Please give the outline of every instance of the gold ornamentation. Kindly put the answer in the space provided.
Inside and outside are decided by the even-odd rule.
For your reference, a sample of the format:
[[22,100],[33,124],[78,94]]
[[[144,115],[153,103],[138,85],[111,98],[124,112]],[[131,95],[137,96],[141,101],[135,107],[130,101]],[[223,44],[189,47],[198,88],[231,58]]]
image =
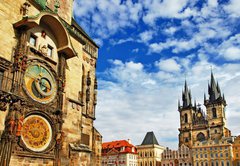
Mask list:
[[44,103],[48,103],[54,99],[56,95],[56,89],[57,91],[56,83],[55,79],[51,72],[44,66],[41,64],[33,64],[28,67],[25,73],[24,78],[25,85],[27,92],[31,98],[39,102]]
[[44,118],[38,115],[31,115],[25,119],[23,123],[22,134],[21,132],[22,138],[22,139],[27,148],[28,148],[31,150],[39,152],[45,150],[49,145],[52,139],[52,130],[50,125],[48,121]]

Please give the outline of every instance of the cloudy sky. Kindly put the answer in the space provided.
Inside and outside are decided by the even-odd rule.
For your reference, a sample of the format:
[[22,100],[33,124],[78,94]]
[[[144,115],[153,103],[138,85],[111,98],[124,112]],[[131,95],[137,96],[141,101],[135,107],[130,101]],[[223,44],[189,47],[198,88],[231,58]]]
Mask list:
[[177,148],[178,141],[179,113],[177,109],[177,102],[180,98],[184,83],[186,78],[194,100],[203,105],[203,97],[207,90],[207,86],[212,68],[215,78],[219,83],[227,101],[227,108],[226,113],[228,125],[234,136],[240,134],[240,28],[240,0],[86,0],[74,0],[74,16],[77,21],[100,47],[97,68],[97,73],[99,86],[98,95],[98,101],[95,125],[103,136],[103,142],[124,139],[131,139],[133,144],[140,145],[147,131],[154,131],[160,145]]

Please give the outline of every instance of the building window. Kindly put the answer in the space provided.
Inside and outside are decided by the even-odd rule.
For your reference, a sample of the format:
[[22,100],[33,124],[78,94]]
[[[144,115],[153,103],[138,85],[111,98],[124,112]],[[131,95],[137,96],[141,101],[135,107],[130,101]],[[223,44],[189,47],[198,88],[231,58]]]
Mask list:
[[30,40],[29,41],[30,45],[37,47],[36,46],[37,36],[36,36],[32,34],[30,36]]
[[214,162],[212,160],[211,166],[214,166]]
[[226,153],[226,157],[228,157],[228,153]]
[[217,118],[217,115],[216,108],[212,108],[212,114],[213,118]]
[[184,122],[187,123],[188,123],[188,116],[185,112],[184,117]]
[[221,166],[224,166],[224,161],[221,161]]
[[200,141],[204,141],[205,140],[205,136],[201,131],[197,136],[197,140]]
[[229,161],[227,161],[227,166],[230,166]]
[[82,137],[81,143],[85,145],[89,145],[90,141],[90,136],[86,134],[82,133],[81,137]]
[[216,166],[218,166],[218,161],[216,161]]
[[52,57],[53,53],[53,47],[49,45],[48,46],[47,51],[47,55],[50,57]]
[[214,153],[211,153],[211,157],[212,159],[214,155],[212,154]]

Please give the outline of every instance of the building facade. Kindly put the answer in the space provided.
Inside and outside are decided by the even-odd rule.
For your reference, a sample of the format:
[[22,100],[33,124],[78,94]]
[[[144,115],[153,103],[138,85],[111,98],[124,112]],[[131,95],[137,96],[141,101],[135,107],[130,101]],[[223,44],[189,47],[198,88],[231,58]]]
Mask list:
[[102,146],[102,166],[138,166],[138,155],[137,150],[135,146],[131,144],[130,140],[126,141],[127,140],[118,140],[120,141],[115,141],[103,143]]
[[233,148],[232,146],[233,152],[233,165],[236,166],[240,166],[240,135],[236,137],[233,143]]
[[178,150],[172,150],[168,148],[166,148],[162,154],[161,166],[192,166],[192,150],[185,145],[184,144],[180,146]]
[[0,166],[15,165],[21,166],[26,165],[75,165],[73,166],[82,165],[86,166],[95,165],[100,165],[101,157],[101,145],[102,135],[94,128],[95,112],[95,108],[97,101],[97,81],[95,73],[98,54],[98,47],[93,41],[76,22],[72,16],[73,4],[73,0],[20,0],[12,1],[2,0],[0,4],[0,21],[2,26],[0,28],[1,45],[0,52],[0,162]]
[[197,141],[194,145],[192,149],[193,153],[193,162],[195,166],[233,166],[233,162],[232,164],[233,158],[232,141],[234,141],[230,138],[223,138],[219,140],[210,140],[199,142],[201,141]]
[[148,132],[145,137],[141,145],[137,145],[136,147],[137,147],[139,157],[138,158],[138,165],[141,166],[160,166],[161,164],[161,155],[165,149],[166,148],[158,144],[158,142],[155,136],[154,132]]
[[217,140],[222,138],[231,136],[231,132],[227,129],[226,124],[226,117],[225,112],[226,102],[224,96],[221,92],[219,85],[215,80],[213,75],[211,72],[211,78],[210,83],[208,86],[208,92],[209,96],[208,100],[204,94],[204,104],[206,108],[206,113],[198,106],[196,104],[192,105],[191,93],[185,81],[184,91],[182,93],[182,105],[179,104],[178,109],[180,114],[179,143],[179,147],[183,144],[191,148],[195,142],[200,141],[209,140],[207,139],[213,140]]

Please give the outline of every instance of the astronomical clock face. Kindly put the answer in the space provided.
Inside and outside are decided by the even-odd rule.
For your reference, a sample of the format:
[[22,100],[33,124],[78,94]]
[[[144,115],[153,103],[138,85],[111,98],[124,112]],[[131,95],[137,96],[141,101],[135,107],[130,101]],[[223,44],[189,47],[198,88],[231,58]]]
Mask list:
[[48,147],[52,139],[52,130],[51,126],[48,121],[44,118],[38,115],[30,115],[23,121],[23,125],[21,135],[22,140],[27,148],[31,150],[36,152],[40,152],[46,150]]
[[25,88],[27,93],[30,97],[36,101],[43,103],[48,103],[52,101],[55,97],[56,96],[56,92],[57,86],[56,88],[56,83],[55,79],[52,74],[48,68],[41,64],[33,64],[29,66],[26,71],[24,77]]

